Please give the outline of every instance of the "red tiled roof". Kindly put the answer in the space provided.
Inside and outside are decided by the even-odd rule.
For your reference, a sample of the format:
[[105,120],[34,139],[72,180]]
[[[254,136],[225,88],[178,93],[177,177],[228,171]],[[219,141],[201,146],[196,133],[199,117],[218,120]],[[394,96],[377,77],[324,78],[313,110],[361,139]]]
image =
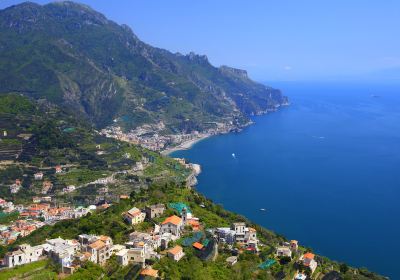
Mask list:
[[305,254],[304,255],[304,259],[314,259],[315,255],[313,253],[309,252]]
[[201,250],[205,247],[201,244],[202,243],[196,242],[192,244],[193,247],[199,250]]
[[89,247],[95,250],[97,250],[102,248],[106,245],[105,244],[103,241],[99,240],[98,240],[93,243],[89,245]]
[[163,224],[171,223],[175,225],[177,225],[181,224],[182,219],[179,217],[175,215],[174,215],[172,216],[171,216],[165,219],[162,224],[165,225]]
[[146,268],[142,270],[140,274],[140,275],[145,276],[158,277],[158,270],[155,270],[151,268]]
[[168,251],[168,253],[171,253],[169,254],[175,255],[181,252],[183,251],[181,250],[183,250],[181,246],[177,245],[176,246]]

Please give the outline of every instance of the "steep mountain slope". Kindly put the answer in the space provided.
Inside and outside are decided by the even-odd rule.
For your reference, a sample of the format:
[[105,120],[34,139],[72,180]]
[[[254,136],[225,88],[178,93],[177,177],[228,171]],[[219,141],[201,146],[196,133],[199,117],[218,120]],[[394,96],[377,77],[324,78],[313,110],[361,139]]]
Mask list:
[[[76,119],[60,108],[46,101],[36,101],[25,96],[17,94],[2,94],[0,100],[0,197],[18,203],[30,203],[33,196],[43,195],[42,190],[42,182],[48,179],[53,185],[50,191],[46,194],[60,201],[78,202],[93,201],[96,195],[95,188],[90,186],[90,182],[115,174],[119,174],[114,186],[109,189],[114,195],[130,193],[134,190],[148,185],[153,181],[168,179],[182,180],[191,173],[180,167],[178,163],[172,159],[162,157],[155,153],[130,144],[101,136],[86,123]],[[17,178],[21,181],[22,187],[16,194],[11,193],[9,187]],[[60,191],[69,184],[77,187],[77,191],[67,197]],[[129,173],[140,161],[145,168],[141,174],[135,174],[134,178]],[[34,180],[34,173],[43,172],[43,180]],[[65,172],[56,175],[55,168],[59,164]]]
[[246,123],[249,115],[255,114],[274,109],[288,100],[279,91],[262,85],[249,80],[245,71],[231,68],[225,66],[218,68],[211,65],[205,56],[173,54],[165,50],[152,47],[139,40],[126,25],[121,26],[109,20],[103,15],[86,6],[70,2],[57,2],[42,6],[28,2],[0,11],[0,93],[19,92],[38,99],[43,98],[69,109],[73,112],[88,119],[98,127],[104,127],[114,122],[126,129],[133,128],[145,123],[157,123],[163,121],[171,131],[188,131],[206,129],[209,122],[233,122],[240,125]]

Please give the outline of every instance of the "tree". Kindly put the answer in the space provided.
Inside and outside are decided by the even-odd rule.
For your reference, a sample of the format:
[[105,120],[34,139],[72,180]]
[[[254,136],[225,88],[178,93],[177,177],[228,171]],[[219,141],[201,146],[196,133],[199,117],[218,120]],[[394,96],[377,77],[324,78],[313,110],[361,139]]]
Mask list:
[[341,273],[346,274],[346,273],[349,269],[348,265],[344,263],[341,263],[339,269]]

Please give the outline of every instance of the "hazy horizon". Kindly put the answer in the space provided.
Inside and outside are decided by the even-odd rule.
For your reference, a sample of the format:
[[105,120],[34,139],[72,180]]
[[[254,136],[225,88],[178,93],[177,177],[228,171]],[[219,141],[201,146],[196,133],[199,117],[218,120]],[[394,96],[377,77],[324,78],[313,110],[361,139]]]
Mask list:
[[[133,1],[123,0],[110,2],[89,0],[81,0],[76,2],[84,3],[104,14],[110,19],[121,24],[128,24],[140,39],[156,47],[164,48],[173,52],[206,54],[214,66],[226,65],[247,70],[252,78],[261,81],[333,80],[393,80],[400,81],[400,38],[395,35],[400,24],[400,2],[390,1],[381,2],[351,1],[303,1],[295,3],[287,1],[256,1],[241,3],[224,0],[217,3],[209,0],[186,5],[184,1],[175,0],[166,2],[148,1]],[[1,9],[23,2],[19,0],[1,0],[0,5]],[[30,1],[42,4],[53,2],[46,0]]]

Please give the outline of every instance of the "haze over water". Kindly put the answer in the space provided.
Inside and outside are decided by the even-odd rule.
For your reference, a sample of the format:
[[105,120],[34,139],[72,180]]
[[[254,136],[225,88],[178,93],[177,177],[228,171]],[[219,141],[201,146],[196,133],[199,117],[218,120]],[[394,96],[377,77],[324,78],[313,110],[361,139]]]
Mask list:
[[[213,137],[196,144],[191,150],[176,152],[170,156],[187,158],[192,162],[201,164],[203,172],[199,177],[198,190],[216,202],[222,204],[228,209],[244,215],[254,221],[291,239],[297,239],[303,245],[312,247],[316,252],[336,260],[364,267],[395,279],[400,279],[400,270],[397,265],[400,231],[400,86],[391,85],[344,83],[283,83],[272,85],[283,90],[293,104],[277,112],[254,118],[256,124],[247,128],[243,132]],[[267,208],[263,213],[259,208]]]

